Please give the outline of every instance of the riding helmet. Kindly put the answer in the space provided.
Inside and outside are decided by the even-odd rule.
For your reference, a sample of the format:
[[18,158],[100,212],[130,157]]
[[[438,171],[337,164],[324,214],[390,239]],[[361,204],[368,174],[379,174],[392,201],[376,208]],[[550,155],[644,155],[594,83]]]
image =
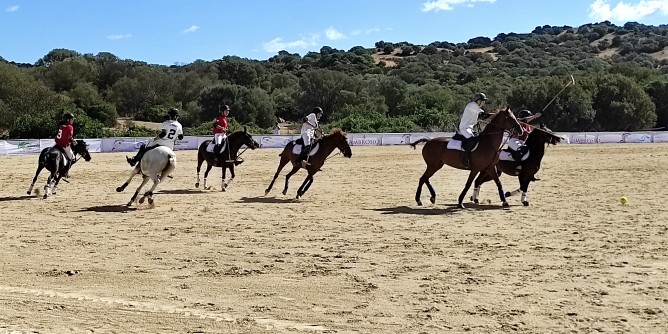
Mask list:
[[313,113],[317,114],[319,113],[323,113],[323,110],[319,107],[314,107],[313,112]]
[[63,119],[67,120],[72,119],[74,119],[74,115],[71,113],[66,113],[63,115]]
[[532,114],[529,110],[521,110],[520,112],[519,110],[518,117],[520,119],[524,119],[533,115]]
[[173,118],[179,116],[179,110],[176,108],[172,108],[168,111],[168,115]]
[[480,100],[486,101],[487,99],[487,97],[485,93],[479,92],[480,93],[476,93],[473,98],[473,101],[476,102]]
[[221,113],[223,111],[229,111],[231,110],[229,106],[227,105],[223,105],[221,109],[220,108]]

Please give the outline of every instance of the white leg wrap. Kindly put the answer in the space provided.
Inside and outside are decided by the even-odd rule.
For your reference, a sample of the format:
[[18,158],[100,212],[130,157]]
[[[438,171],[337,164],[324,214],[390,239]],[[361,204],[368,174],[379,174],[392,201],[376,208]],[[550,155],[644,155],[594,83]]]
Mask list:
[[526,192],[522,192],[521,197],[521,202],[526,202],[527,200],[527,196]]
[[473,199],[476,200],[478,199],[480,190],[480,187],[476,187],[478,188],[474,188],[473,195]]

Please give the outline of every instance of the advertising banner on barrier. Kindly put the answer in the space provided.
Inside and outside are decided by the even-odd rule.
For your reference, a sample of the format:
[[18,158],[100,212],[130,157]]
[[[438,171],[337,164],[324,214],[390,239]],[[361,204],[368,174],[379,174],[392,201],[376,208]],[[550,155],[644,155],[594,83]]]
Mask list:
[[382,134],[348,134],[348,142],[350,146],[376,146],[381,145],[382,141]]
[[[289,142],[293,140],[293,136],[266,135],[256,136],[253,138],[259,143],[261,148],[282,148],[286,146]],[[299,138],[298,136],[294,136],[295,139]]]
[[102,148],[103,152],[134,152],[138,150],[142,144],[148,143],[151,138],[142,138],[138,137],[136,138],[110,138],[102,140]]
[[185,136],[182,140],[178,140],[176,141],[174,146],[174,150],[194,150],[198,149],[199,140],[198,137],[194,136]]
[[407,145],[411,143],[411,134],[409,133],[405,133],[401,134],[382,134],[381,137],[381,145]]
[[653,142],[658,143],[667,143],[668,141],[668,132],[654,132],[652,138],[653,136]]
[[6,155],[32,154],[39,154],[41,151],[40,144],[40,140],[36,139],[28,139],[26,140],[8,140],[4,141],[4,150]]
[[632,132],[634,133],[626,132],[619,132],[617,133],[602,133],[598,134],[598,143],[650,143],[652,140],[652,133],[640,133]]
[[571,133],[569,136],[569,143],[572,144],[593,144],[597,143],[597,134],[577,133]]

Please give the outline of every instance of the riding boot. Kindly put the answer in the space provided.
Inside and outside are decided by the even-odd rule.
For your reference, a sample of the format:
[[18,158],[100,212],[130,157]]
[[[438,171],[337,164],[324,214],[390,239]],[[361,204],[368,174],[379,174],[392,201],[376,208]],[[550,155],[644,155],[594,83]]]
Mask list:
[[308,159],[308,155],[310,151],[311,147],[311,145],[303,145],[302,147],[302,151],[300,152],[300,156],[298,162],[300,166],[304,167],[309,164],[306,160]]
[[467,139],[462,142],[462,147],[464,150],[462,158],[462,163],[465,168],[470,168],[470,160],[471,152],[476,143],[476,139],[477,138],[473,137]]
[[214,163],[218,163],[219,161],[219,157],[220,153],[219,151],[222,145],[220,144],[216,144],[214,147],[213,151],[214,157]]
[[146,150],[146,145],[144,144],[143,146],[142,144],[137,153],[133,158],[128,158],[126,155],[126,159],[129,164],[133,167],[140,161],[144,154]]
[[69,171],[72,165],[72,160],[67,157],[65,157],[67,164],[64,168],[63,172],[62,173],[62,177],[66,179],[70,178],[69,177]]
[[527,149],[526,146],[520,146],[517,151],[512,151],[512,156],[516,163],[517,164],[516,169],[520,170],[522,167],[521,165],[523,156],[527,153]]

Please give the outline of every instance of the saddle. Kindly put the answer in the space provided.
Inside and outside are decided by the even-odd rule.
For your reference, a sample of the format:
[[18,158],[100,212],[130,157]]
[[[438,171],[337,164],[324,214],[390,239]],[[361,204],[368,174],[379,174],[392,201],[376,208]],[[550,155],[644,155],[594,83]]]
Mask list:
[[464,151],[469,147],[471,152],[477,148],[480,137],[475,137],[467,138],[457,132],[447,144],[447,149],[451,149],[455,150]]

